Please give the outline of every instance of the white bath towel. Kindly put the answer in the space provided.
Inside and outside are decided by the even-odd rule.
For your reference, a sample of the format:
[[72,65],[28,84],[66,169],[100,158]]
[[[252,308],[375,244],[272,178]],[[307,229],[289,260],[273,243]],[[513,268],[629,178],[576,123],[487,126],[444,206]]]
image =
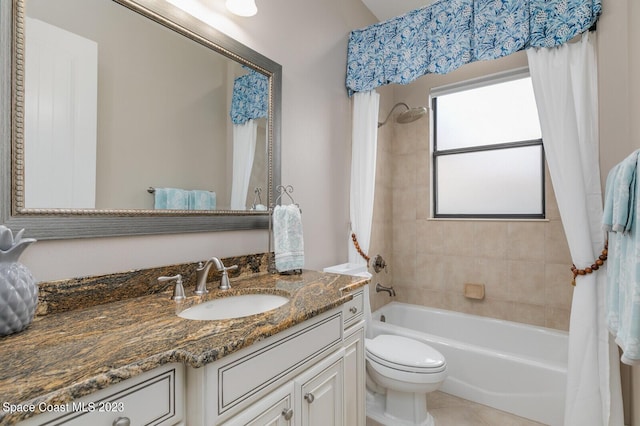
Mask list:
[[299,207],[295,205],[291,204],[283,206],[279,205],[274,208],[273,215],[273,229],[275,260],[276,269],[280,272],[285,272],[304,268],[304,253],[303,230],[301,215]]

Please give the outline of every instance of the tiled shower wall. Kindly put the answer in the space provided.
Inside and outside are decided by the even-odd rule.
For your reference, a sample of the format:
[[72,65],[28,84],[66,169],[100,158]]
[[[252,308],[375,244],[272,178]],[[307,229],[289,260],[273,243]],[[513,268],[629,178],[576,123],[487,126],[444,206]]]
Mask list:
[[[429,120],[424,117],[414,123],[406,124],[389,123],[379,130],[375,205],[370,256],[381,253],[389,265],[387,272],[374,273],[372,284],[394,285],[397,295],[394,300],[537,325],[564,330],[568,330],[572,292],[569,251],[549,176],[546,177],[546,221],[430,220],[430,185]],[[465,283],[485,284],[485,300],[466,299],[463,293]],[[375,294],[372,287],[372,309],[376,308],[392,300],[386,293]],[[381,103],[381,117],[393,104]],[[387,92],[380,90],[384,100]]]

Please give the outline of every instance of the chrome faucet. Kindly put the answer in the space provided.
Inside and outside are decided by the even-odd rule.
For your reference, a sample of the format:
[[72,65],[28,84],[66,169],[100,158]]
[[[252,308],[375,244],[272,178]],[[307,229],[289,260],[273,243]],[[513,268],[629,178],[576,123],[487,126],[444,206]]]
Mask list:
[[383,286],[379,283],[377,283],[375,288],[376,292],[387,292],[390,296],[395,297],[396,295],[396,293],[393,287],[391,286],[387,287]]
[[204,263],[199,262],[196,272],[196,284],[195,295],[202,295],[208,293],[206,286],[206,281],[211,264],[215,264],[217,270],[222,273],[219,289],[223,290],[227,290],[231,288],[227,272],[229,270],[234,270],[238,268],[238,265],[233,265],[229,267],[225,267],[223,263],[217,257],[213,257]]

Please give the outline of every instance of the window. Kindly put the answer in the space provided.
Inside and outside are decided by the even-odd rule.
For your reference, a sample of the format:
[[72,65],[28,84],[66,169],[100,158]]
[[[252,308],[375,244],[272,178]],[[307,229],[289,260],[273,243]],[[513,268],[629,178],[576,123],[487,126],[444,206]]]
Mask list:
[[526,74],[519,73],[483,81],[435,89],[431,92],[433,117],[433,194],[434,218],[544,218],[544,156],[539,121],[530,77]]

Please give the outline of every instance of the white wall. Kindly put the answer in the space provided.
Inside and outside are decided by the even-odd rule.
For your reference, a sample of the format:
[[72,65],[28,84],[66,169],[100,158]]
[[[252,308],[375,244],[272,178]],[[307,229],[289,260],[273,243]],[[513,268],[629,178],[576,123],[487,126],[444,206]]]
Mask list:
[[[271,0],[258,3],[259,13],[251,18],[233,17],[216,4],[200,18],[215,25],[218,29],[281,64],[283,69],[282,150],[282,183],[295,186],[294,196],[303,210],[305,241],[306,267],[314,269],[346,261],[347,255],[351,109],[345,88],[345,73],[347,38],[350,30],[372,24],[376,20],[359,0]],[[32,270],[37,280],[41,281],[115,272],[203,259],[213,256],[229,256],[267,251],[268,242],[267,231],[238,231],[181,235],[109,238],[38,242],[28,249],[20,260]]]

